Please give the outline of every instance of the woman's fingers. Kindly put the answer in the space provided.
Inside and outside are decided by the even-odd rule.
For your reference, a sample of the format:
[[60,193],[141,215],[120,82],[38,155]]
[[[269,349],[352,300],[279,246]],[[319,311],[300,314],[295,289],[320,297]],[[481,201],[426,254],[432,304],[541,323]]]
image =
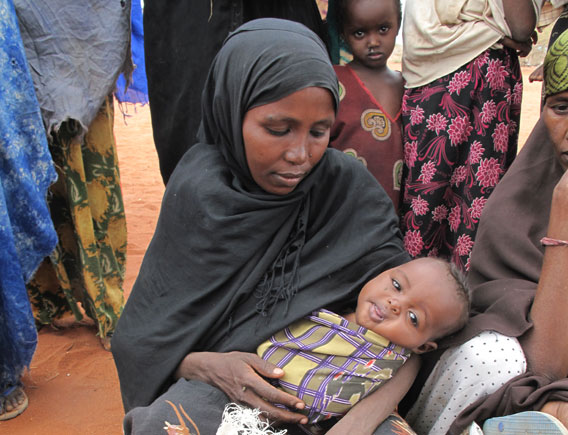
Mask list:
[[276,403],[284,405],[290,409],[304,409],[304,403],[296,397],[273,386],[263,378],[278,378],[284,374],[283,370],[265,361],[255,354],[242,352],[216,353],[204,352],[193,355],[198,362],[193,364],[195,372],[201,375],[195,377],[215,386],[224,392],[231,400],[260,410],[269,413],[271,419],[293,423],[300,423],[307,422],[307,417],[301,414],[279,408],[272,404]]
[[525,57],[529,54],[532,49],[532,41],[530,40],[523,42],[519,42],[507,37],[503,37],[500,42],[505,46],[514,49],[520,57]]
[[[259,397],[253,390],[246,389],[243,402],[252,408],[255,408],[267,413],[271,422],[278,421],[276,422],[294,423],[305,424],[309,421],[306,416],[302,414],[293,412],[289,410],[278,407],[263,398]],[[273,402],[277,404],[281,402]]]
[[277,378],[281,377],[285,373],[282,369],[252,353],[243,353],[244,361],[251,366],[256,372],[262,376],[272,378]]
[[250,384],[246,387],[255,391],[258,396],[272,403],[279,403],[293,409],[303,409],[305,405],[300,399],[273,386],[257,375],[259,375],[271,378],[279,378],[284,374],[283,370],[253,354],[246,354],[247,362],[253,369],[257,373],[249,380]]

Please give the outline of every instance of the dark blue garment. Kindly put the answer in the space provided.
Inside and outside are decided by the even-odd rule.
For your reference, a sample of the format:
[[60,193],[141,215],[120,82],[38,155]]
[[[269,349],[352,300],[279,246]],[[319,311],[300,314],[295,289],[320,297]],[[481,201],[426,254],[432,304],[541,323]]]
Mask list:
[[46,201],[47,187],[57,178],[48,148],[47,140],[23,46],[12,0],[0,0],[0,55],[0,365],[0,395],[19,382],[23,369],[30,364],[37,342],[37,334],[25,284],[33,275],[42,259],[53,251],[57,238]]
[[143,33],[143,12],[140,0],[133,0],[131,6],[131,44],[132,58],[135,68],[133,73],[131,82],[126,89],[126,80],[123,73],[120,75],[117,82],[117,88],[115,92],[115,96],[119,102],[123,102],[144,104],[148,104],[148,91],[145,65]]

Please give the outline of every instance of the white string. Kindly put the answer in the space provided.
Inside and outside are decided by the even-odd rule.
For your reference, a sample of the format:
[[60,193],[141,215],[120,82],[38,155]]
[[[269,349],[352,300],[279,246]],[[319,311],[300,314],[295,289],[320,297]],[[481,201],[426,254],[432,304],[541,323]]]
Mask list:
[[267,421],[263,421],[260,417],[263,412],[258,409],[253,409],[233,403],[229,403],[225,408],[223,415],[222,422],[217,431],[216,435],[283,435],[288,432],[285,430],[275,431]]

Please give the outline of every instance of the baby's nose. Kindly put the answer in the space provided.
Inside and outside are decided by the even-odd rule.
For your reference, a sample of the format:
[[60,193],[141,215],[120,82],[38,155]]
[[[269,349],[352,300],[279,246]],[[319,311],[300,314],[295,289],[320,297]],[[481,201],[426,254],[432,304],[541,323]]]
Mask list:
[[401,309],[399,301],[396,299],[392,298],[388,300],[390,310],[395,314],[399,314]]

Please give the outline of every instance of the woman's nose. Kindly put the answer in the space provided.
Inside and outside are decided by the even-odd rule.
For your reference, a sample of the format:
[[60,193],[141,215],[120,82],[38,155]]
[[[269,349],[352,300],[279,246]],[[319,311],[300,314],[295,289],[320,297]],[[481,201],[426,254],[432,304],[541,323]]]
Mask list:
[[308,149],[308,141],[304,138],[299,138],[293,141],[288,148],[285,153],[285,158],[287,161],[296,165],[301,165],[307,160],[309,152]]

